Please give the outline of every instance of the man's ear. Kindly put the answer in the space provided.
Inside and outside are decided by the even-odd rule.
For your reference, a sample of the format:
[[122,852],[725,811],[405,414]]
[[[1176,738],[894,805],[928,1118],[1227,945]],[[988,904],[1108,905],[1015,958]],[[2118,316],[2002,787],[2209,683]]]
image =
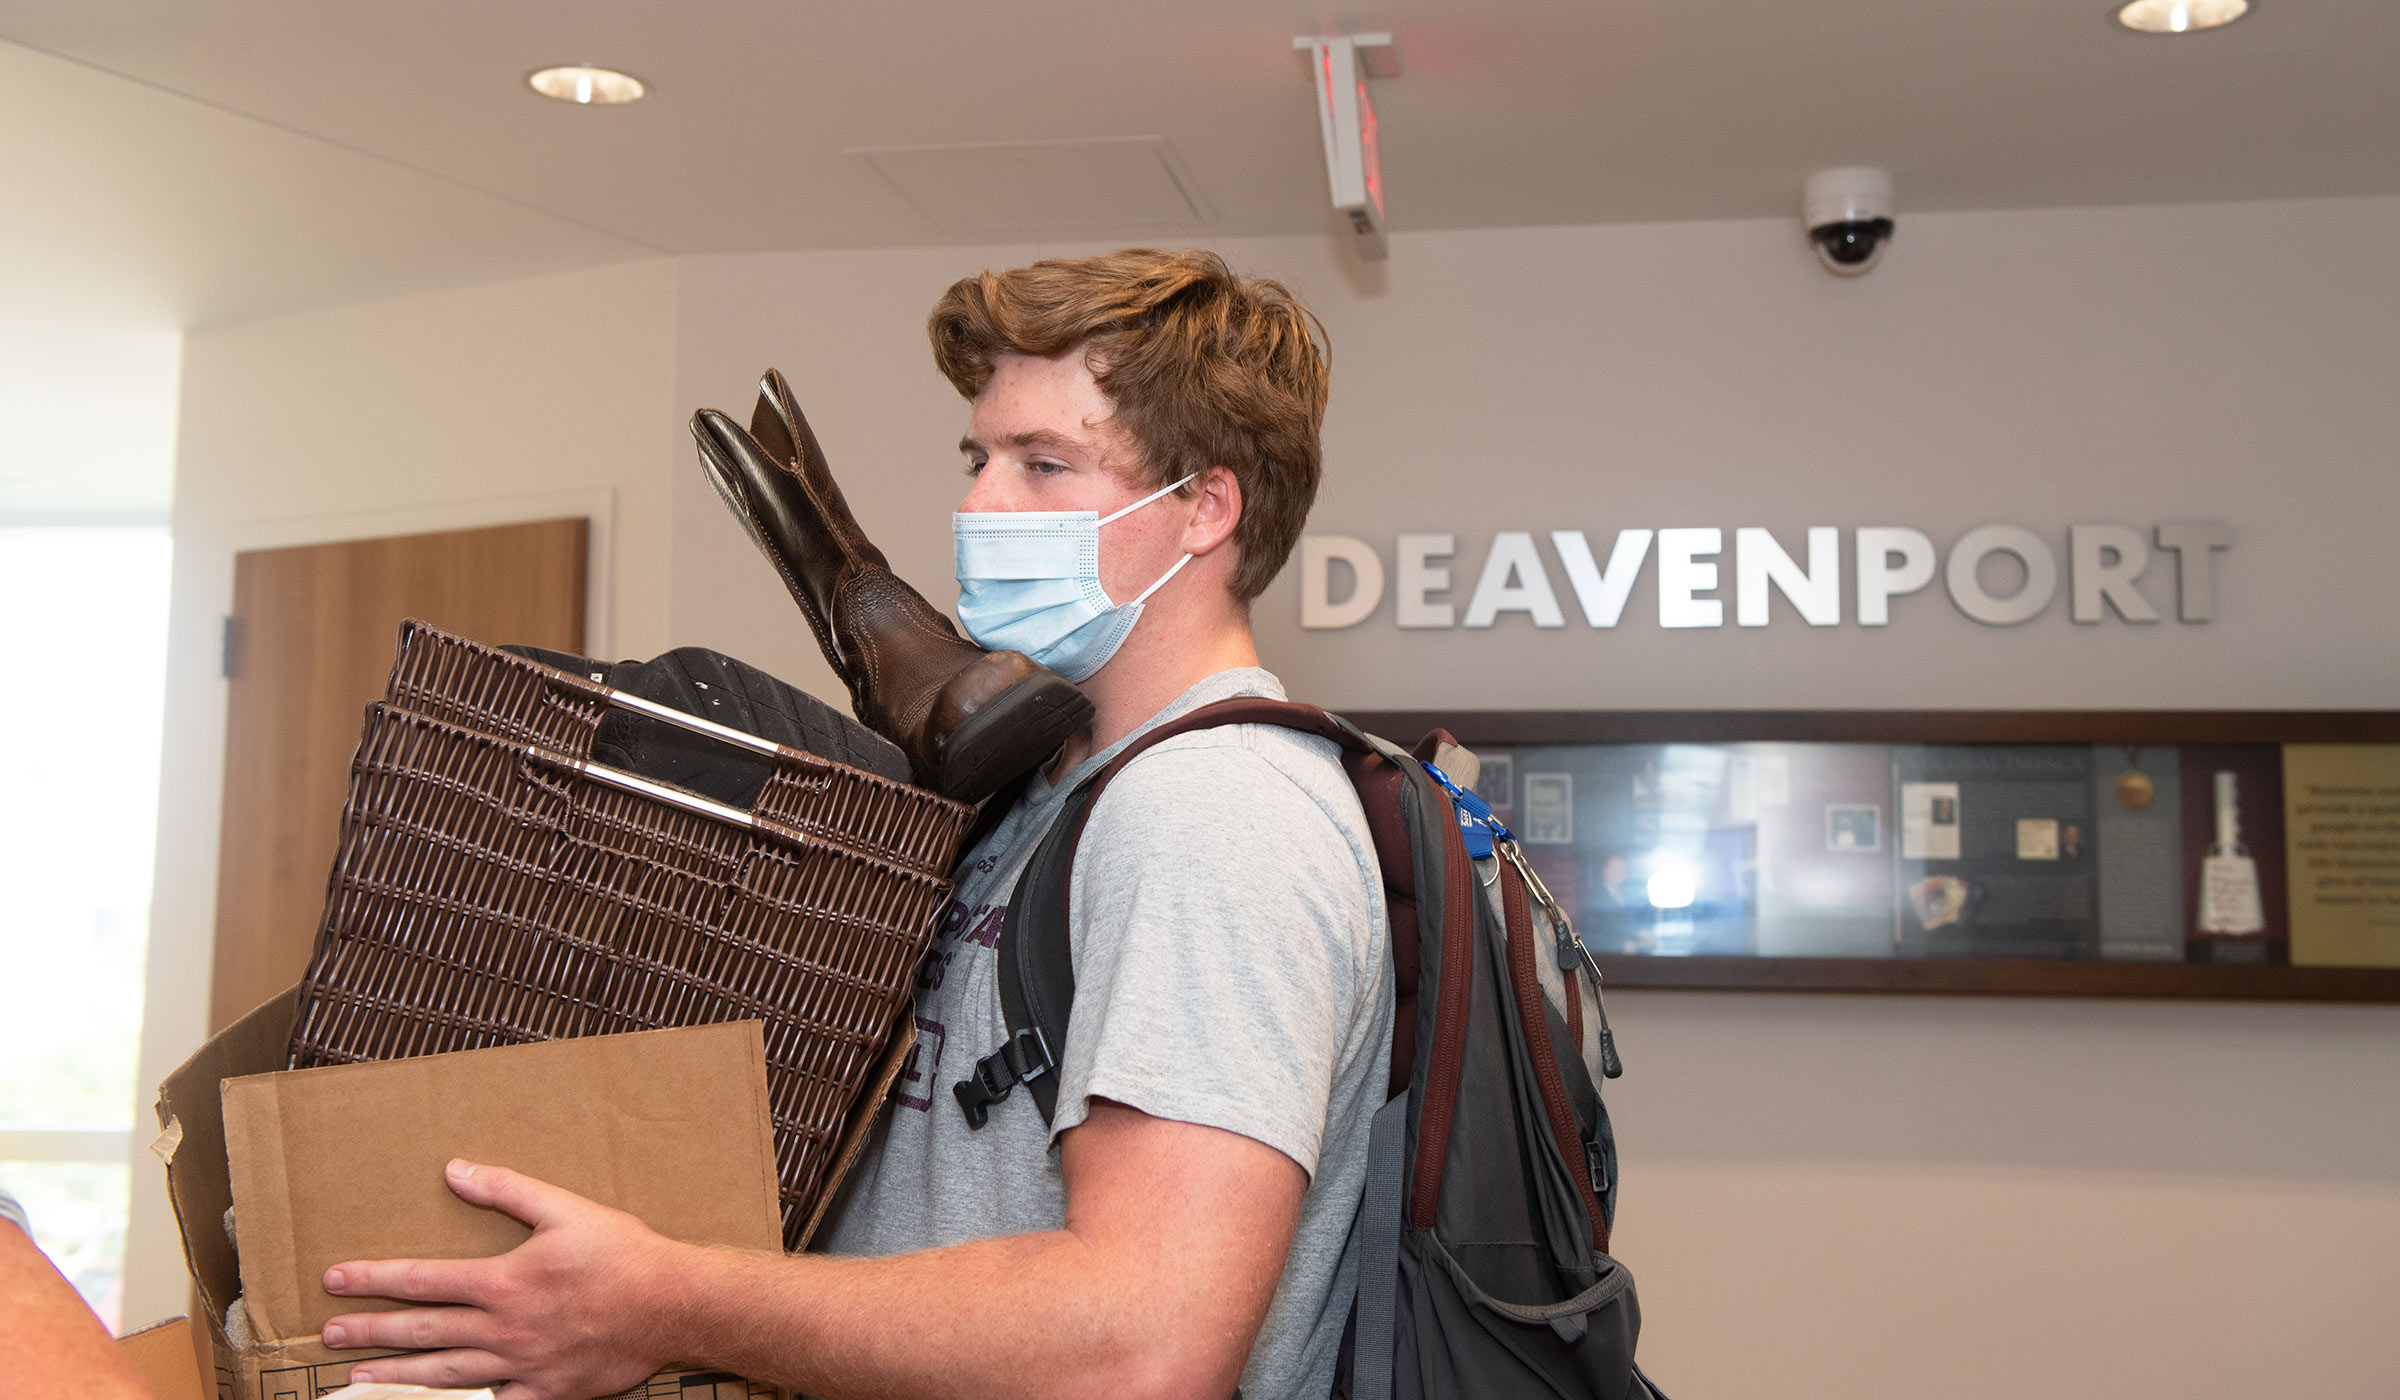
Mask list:
[[1243,505],[1240,483],[1230,468],[1215,465],[1198,476],[1194,513],[1183,534],[1182,551],[1198,556],[1206,555],[1232,541],[1241,516]]

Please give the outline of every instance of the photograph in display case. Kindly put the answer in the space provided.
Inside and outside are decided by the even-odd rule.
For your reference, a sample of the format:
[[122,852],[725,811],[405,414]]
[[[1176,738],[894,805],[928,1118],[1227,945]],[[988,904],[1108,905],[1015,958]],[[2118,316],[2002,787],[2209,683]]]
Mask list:
[[1487,755],[1478,755],[1480,762],[1479,774],[1472,788],[1492,809],[1495,815],[1505,822],[1513,822],[1515,815],[1514,763],[1506,752]]
[[1575,844],[1574,778],[1571,772],[1527,770],[1523,779],[1523,806],[1519,816],[1519,834],[1526,845],[1559,846]]
[[1829,804],[1826,808],[1826,842],[1828,851],[1841,852],[1881,850],[1881,806],[1874,804]]

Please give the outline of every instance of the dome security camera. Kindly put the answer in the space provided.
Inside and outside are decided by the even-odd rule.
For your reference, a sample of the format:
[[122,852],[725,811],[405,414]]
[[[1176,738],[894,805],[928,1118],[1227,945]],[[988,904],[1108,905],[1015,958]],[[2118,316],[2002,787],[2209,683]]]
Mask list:
[[1861,276],[1877,263],[1894,230],[1892,180],[1888,171],[1879,168],[1845,167],[1820,171],[1807,178],[1803,194],[1803,221],[1821,262],[1829,271],[1842,276]]

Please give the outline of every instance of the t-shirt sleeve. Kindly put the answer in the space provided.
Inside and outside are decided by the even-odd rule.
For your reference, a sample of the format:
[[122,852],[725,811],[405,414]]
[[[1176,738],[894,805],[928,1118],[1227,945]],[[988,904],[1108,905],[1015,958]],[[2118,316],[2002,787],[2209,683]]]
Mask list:
[[1274,1147],[1314,1176],[1336,1067],[1365,995],[1372,993],[1370,910],[1354,845],[1319,802],[1230,730],[1198,746],[1164,746],[1127,766],[1102,795],[1080,841],[1070,896],[1070,933],[1077,985],[1053,1126],[1054,1137],[1086,1119],[1090,1098],[1112,1099],[1157,1117],[1225,1129]]

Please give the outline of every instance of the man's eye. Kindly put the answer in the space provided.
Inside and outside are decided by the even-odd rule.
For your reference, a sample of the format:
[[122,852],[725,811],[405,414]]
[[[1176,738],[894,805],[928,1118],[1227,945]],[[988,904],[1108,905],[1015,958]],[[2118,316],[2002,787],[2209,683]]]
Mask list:
[[1040,474],[1054,474],[1067,470],[1065,464],[1053,461],[1038,459],[1032,459],[1027,463],[1030,469]]
[[977,458],[970,458],[965,465],[965,472],[971,478],[978,476],[986,464],[985,459]]

